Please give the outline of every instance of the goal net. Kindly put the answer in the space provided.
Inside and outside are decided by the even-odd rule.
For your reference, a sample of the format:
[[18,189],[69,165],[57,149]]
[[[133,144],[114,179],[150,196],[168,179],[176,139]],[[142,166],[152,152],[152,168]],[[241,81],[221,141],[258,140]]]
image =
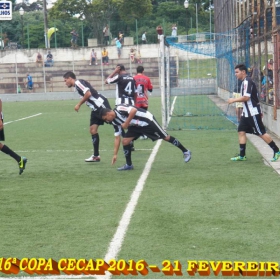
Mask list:
[[237,119],[235,104],[229,106],[226,101],[236,90],[237,81],[234,74],[234,67],[237,63],[241,63],[249,64],[249,42],[244,41],[246,29],[234,30],[226,34],[215,34],[203,33],[186,36],[170,37],[161,36],[160,46],[161,70],[160,68],[162,103],[162,122],[164,127],[170,130],[193,129],[198,129],[227,130],[236,129]]

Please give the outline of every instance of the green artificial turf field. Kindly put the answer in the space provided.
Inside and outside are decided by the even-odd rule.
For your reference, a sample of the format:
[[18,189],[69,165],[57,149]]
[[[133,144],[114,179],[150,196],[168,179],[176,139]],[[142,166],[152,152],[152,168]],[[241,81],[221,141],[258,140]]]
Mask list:
[[[109,124],[99,128],[101,163],[87,163],[83,161],[92,154],[91,138],[88,131],[90,111],[84,104],[78,114],[74,110],[76,100],[70,101],[55,101],[3,103],[5,122],[10,122],[5,126],[6,144],[20,154],[28,158],[26,169],[19,177],[17,163],[11,158],[0,152],[0,226],[0,258],[51,258],[57,261],[63,258],[86,259],[103,259],[106,253],[139,178],[142,173],[156,143],[149,140],[137,140],[135,144],[136,150],[132,155],[134,171],[119,172],[115,169],[125,163],[124,157],[120,148],[117,164],[111,165],[114,138],[113,129]],[[176,278],[192,277],[186,272],[188,260],[280,262],[278,251],[280,226],[279,219],[279,175],[270,167],[264,164],[261,156],[252,145],[248,143],[246,162],[230,162],[230,158],[238,152],[237,131],[182,130],[169,132],[192,151],[192,160],[188,163],[184,163],[181,151],[172,145],[163,141],[160,146],[129,224],[116,259],[133,260],[137,261],[144,259],[149,265],[156,265],[161,269],[163,260],[180,261],[183,275]],[[147,275],[113,276],[117,278],[168,278],[163,272],[153,272],[150,268]],[[149,109],[160,121],[160,98],[151,97]],[[0,274],[1,277],[11,276],[16,277],[29,275],[22,271],[15,275]],[[39,113],[43,114],[32,118],[12,122]]]

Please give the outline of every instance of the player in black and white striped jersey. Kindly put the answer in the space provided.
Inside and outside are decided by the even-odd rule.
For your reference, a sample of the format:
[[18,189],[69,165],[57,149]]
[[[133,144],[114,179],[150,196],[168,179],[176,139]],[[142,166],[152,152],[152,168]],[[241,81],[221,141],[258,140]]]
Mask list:
[[[27,159],[26,157],[22,157],[9,148],[7,145],[3,144],[0,142],[0,151],[10,156],[15,159],[18,163],[19,167],[19,175],[21,175],[26,167]],[[6,141],[5,140],[4,127],[4,123],[3,118],[4,120],[2,109],[2,101],[0,98],[0,141]]]
[[100,110],[103,108],[111,108],[107,98],[97,92],[90,84],[90,83],[82,79],[76,79],[76,75],[70,71],[64,74],[63,78],[67,87],[75,87],[78,93],[81,97],[81,99],[75,107],[74,109],[78,112],[81,106],[84,102],[91,109],[90,126],[90,131],[92,139],[93,147],[94,152],[92,156],[84,160],[87,162],[100,162],[99,148],[99,144],[100,140],[99,138],[98,129],[99,125],[103,125],[104,121],[100,117]]
[[[115,69],[108,77],[105,82],[107,84],[116,84],[116,96],[115,105],[124,104],[130,105],[134,105],[137,96],[136,89],[136,83],[133,77],[127,73],[126,73],[124,65],[118,63]],[[131,144],[132,148],[132,151],[134,151],[134,145],[132,140]]]
[[115,105],[124,104],[130,105],[134,105],[135,101],[136,87],[135,81],[132,76],[127,73],[126,73],[124,65],[120,64],[118,64],[115,69],[108,77],[105,82],[107,84],[116,84],[116,98]]
[[266,131],[265,127],[262,121],[262,114],[260,105],[258,97],[258,93],[257,86],[251,78],[247,76],[247,69],[246,65],[242,64],[235,65],[235,75],[237,79],[242,81],[240,90],[241,96],[238,98],[229,98],[227,103],[231,104],[237,102],[243,102],[243,110],[241,118],[238,126],[238,130],[239,146],[240,154],[237,156],[231,158],[232,161],[246,161],[246,144],[247,140],[246,133],[254,134],[258,136],[264,140],[270,147],[272,149],[274,154],[271,160],[272,162],[277,161],[280,157],[280,152],[278,147],[271,137]]
[[124,153],[126,160],[126,164],[118,169],[119,171],[130,170],[134,169],[131,158],[131,147],[130,142],[137,139],[144,134],[149,138],[154,141],[162,139],[172,144],[180,149],[183,153],[183,157],[185,162],[190,161],[191,157],[191,151],[187,150],[178,140],[172,136],[168,135],[158,123],[153,115],[149,111],[129,105],[121,104],[122,105],[117,105],[115,109],[113,110],[107,108],[101,110],[101,116],[103,120],[113,125],[115,132],[115,140],[114,155],[112,160],[112,164],[116,163],[120,142],[120,137],[123,129],[127,129],[126,133],[123,136],[122,142],[123,146]]

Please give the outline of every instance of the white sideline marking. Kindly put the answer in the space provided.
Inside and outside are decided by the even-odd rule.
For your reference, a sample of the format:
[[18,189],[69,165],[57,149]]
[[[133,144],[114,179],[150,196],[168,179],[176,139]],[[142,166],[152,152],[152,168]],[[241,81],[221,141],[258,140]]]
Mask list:
[[[38,152],[43,153],[41,152],[52,153],[63,152],[67,153],[78,152],[87,152],[92,153],[92,150],[17,150],[17,152],[22,153],[34,153]],[[136,151],[152,151],[152,149],[150,148],[148,149],[136,149]],[[106,150],[98,150],[101,152],[113,152],[113,150],[108,150],[104,149]]]
[[17,120],[11,121],[4,123],[4,125],[5,125],[15,122],[28,119],[34,117],[41,115],[43,113],[39,113],[37,114],[23,118]]
[[[133,192],[120,221],[117,229],[110,243],[108,250],[104,259],[107,262],[112,259],[116,259],[121,247],[127,230],[132,216],[137,205],[139,197],[144,188],[145,182],[148,176],[153,162],[160,146],[162,142],[162,139],[159,139],[153,149],[141,175]],[[63,275],[65,274],[50,276],[46,276],[43,278],[56,279],[61,279],[59,278],[68,279],[74,279],[94,277],[94,278],[101,279],[99,278],[108,279],[112,276],[107,270],[105,275]],[[27,279],[43,279],[36,277],[24,278]],[[122,171],[125,172],[130,172],[128,171]]]
[[[157,141],[147,162],[134,190],[124,212],[120,221],[117,229],[114,236],[111,241],[106,255],[105,256],[104,260],[107,262],[112,259],[116,259],[121,247],[127,230],[132,216],[137,205],[139,197],[144,188],[145,183],[150,171],[153,162],[160,146],[162,142],[162,139]],[[106,276],[98,276],[95,278],[107,278],[105,279],[111,278],[112,274],[106,271]],[[122,171],[125,172],[130,172],[128,171]]]
[[[117,229],[109,245],[109,247],[104,259],[105,262],[109,262],[112,259],[116,259],[118,254],[119,253],[131,219],[138,202],[138,200],[144,188],[145,183],[151,169],[152,164],[154,161],[160,146],[163,140],[161,139],[157,141],[157,142],[152,151],[141,175],[137,182],[137,184],[133,192],[120,221]],[[94,277],[98,279],[111,279],[112,274],[106,270],[105,275],[62,275],[46,276],[43,278],[60,279],[58,278],[70,279],[74,279]],[[171,114],[174,107],[175,101],[177,97],[175,97],[171,108]],[[43,279],[41,278],[33,277],[32,279]],[[168,124],[171,118],[172,117],[168,117]]]
[[175,96],[175,99],[174,97],[172,104],[171,109],[170,113],[171,112],[169,115],[167,124],[170,122],[171,116],[174,109],[175,101],[176,103],[177,96]]

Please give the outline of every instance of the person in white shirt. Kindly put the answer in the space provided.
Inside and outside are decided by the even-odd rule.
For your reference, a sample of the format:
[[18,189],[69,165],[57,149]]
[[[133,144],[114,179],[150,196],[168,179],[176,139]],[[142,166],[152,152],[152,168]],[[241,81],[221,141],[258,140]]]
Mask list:
[[147,43],[146,32],[146,30],[142,35],[142,44],[146,44]]

